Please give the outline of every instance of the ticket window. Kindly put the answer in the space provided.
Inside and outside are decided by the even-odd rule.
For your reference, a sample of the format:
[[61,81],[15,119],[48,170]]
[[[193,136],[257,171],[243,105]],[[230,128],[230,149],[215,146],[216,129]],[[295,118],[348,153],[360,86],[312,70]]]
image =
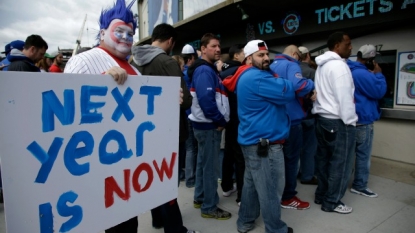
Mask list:
[[382,72],[386,79],[387,86],[387,90],[384,96],[379,102],[380,107],[383,108],[393,108],[394,99],[395,95],[395,88],[396,66],[396,57],[397,51],[395,50],[388,50],[386,51],[380,51],[380,55],[377,56],[375,60],[379,65],[382,69]]

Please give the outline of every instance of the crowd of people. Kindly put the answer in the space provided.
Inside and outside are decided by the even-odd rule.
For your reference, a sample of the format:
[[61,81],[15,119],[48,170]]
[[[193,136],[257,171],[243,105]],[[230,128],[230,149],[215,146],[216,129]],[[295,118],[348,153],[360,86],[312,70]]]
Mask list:
[[[181,77],[179,137],[179,179],[183,179],[187,188],[194,188],[193,207],[200,209],[201,217],[225,220],[232,218],[231,212],[219,208],[218,177],[221,177],[221,187],[225,198],[237,191],[236,203],[240,206],[236,227],[239,232],[248,232],[254,228],[256,220],[262,212],[266,233],[275,232],[279,233],[294,232],[281,218],[281,208],[302,210],[310,208],[309,202],[300,199],[296,190],[297,182],[308,185],[316,185],[314,203],[321,205],[321,211],[347,214],[352,212],[352,208],[342,202],[354,167],[353,183],[350,192],[368,197],[377,197],[376,193],[368,188],[368,182],[373,134],[373,124],[380,116],[378,101],[386,93],[386,82],[380,67],[374,60],[377,53],[373,45],[360,46],[356,61],[348,60],[352,50],[351,39],[347,33],[337,32],[330,35],[327,41],[328,51],[312,59],[308,47],[288,45],[282,53],[270,58],[267,43],[262,40],[252,40],[245,44],[236,44],[230,47],[227,60],[221,61],[221,51],[220,38],[211,33],[203,34],[198,50],[187,43],[179,54],[171,56],[178,35],[174,27],[168,24],[158,24],[153,31],[150,45],[133,45],[133,35],[137,26],[131,10],[122,0],[117,0],[113,7],[102,11],[100,19],[99,46],[75,55],[62,68],[62,54],[58,52],[46,53],[49,45],[38,35],[31,35],[24,41],[15,40],[5,47],[6,59],[2,61],[2,71],[53,72],[88,74],[110,74],[118,85],[123,85],[129,75],[174,76]],[[153,228],[164,228],[165,233],[196,233],[184,226],[179,206],[176,199],[151,210]],[[109,229],[105,232],[137,233],[138,221],[136,217]],[[221,141],[225,143],[223,159],[221,155]]]

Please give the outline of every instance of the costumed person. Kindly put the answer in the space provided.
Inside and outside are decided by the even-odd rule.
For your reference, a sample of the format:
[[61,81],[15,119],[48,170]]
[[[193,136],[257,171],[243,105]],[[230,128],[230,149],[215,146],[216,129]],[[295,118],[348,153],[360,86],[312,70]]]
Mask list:
[[[99,46],[74,56],[69,60],[65,67],[64,73],[99,74],[110,74],[118,84],[122,85],[126,80],[128,75],[141,75],[139,71],[129,64],[126,58],[130,53],[133,42],[133,38],[137,25],[130,8],[136,0],[133,0],[127,7],[124,0],[117,0],[113,7],[108,9],[102,10],[99,22],[100,30],[97,38],[99,41]],[[104,231],[107,233],[137,233],[138,223],[137,216]]]

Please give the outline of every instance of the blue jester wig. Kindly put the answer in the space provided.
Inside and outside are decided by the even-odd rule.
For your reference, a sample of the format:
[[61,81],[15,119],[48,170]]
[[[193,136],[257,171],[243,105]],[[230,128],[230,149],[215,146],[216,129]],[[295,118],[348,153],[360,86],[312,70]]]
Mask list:
[[[133,13],[131,10],[132,5],[134,4],[135,0],[132,0],[130,4],[126,6],[125,0],[116,0],[113,7],[108,9],[103,9],[101,13],[101,15],[99,21],[100,30],[103,29],[107,29],[109,26],[112,20],[116,19],[120,19],[126,23],[132,23],[134,32],[135,32],[137,26],[137,22],[133,15]],[[98,32],[98,40],[100,36]]]

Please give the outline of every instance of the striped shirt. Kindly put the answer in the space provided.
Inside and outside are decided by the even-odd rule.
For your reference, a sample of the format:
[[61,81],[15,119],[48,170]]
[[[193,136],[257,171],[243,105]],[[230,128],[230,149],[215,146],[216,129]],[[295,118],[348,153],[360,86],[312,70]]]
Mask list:
[[[65,67],[64,72],[65,73],[93,74],[102,74],[111,68],[115,66],[122,67],[114,58],[101,48],[97,47],[84,52],[70,58]],[[136,74],[130,72],[126,69],[128,74],[135,75],[141,75],[141,73],[134,67],[128,64]]]

